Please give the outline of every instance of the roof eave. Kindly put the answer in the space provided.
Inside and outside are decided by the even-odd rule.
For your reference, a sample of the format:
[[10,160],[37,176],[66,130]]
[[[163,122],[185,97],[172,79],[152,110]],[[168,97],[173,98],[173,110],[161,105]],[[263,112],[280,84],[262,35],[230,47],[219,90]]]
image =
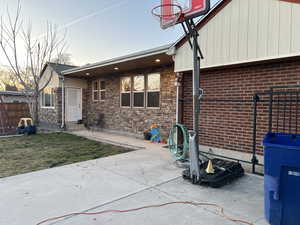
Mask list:
[[124,62],[138,59],[150,56],[162,54],[166,53],[169,51],[171,44],[163,46],[157,48],[139,52],[124,56],[96,63],[90,65],[77,68],[63,71],[62,74],[65,75],[83,71],[88,70],[99,68],[107,66]]

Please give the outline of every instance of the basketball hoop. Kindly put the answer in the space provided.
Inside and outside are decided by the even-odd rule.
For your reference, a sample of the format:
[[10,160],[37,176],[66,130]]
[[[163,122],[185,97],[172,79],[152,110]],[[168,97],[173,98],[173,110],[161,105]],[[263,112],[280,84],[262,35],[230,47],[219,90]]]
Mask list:
[[165,29],[174,25],[178,23],[178,22],[183,16],[183,10],[181,6],[176,4],[164,4],[156,6],[152,10],[152,15],[158,18],[161,24],[162,29]]

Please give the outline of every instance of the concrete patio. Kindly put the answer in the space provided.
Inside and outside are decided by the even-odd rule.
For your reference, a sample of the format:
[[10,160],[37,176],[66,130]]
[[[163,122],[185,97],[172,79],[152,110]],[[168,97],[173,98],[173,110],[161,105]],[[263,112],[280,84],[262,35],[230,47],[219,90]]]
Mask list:
[[[74,212],[93,212],[108,209],[128,209],[153,204],[158,204],[173,201],[190,201],[215,203],[224,207],[226,215],[251,222],[257,225],[266,225],[263,214],[263,178],[252,175],[247,175],[239,180],[221,189],[214,189],[206,187],[192,185],[180,177],[182,169],[177,168],[167,149],[158,144],[151,144],[135,138],[112,134],[86,131],[78,131],[74,134],[87,137],[96,140],[138,149],[132,152],[51,169],[0,179],[0,209],[1,213],[0,220],[0,225],[35,225],[42,220]],[[150,225],[164,225],[168,224],[177,225],[197,224],[202,225],[227,225],[240,224],[228,221],[218,215],[215,208],[206,206],[196,207],[184,205],[174,205],[161,208],[152,209],[122,214],[108,214],[92,216],[75,216],[45,224],[71,225],[139,225],[143,224]]]

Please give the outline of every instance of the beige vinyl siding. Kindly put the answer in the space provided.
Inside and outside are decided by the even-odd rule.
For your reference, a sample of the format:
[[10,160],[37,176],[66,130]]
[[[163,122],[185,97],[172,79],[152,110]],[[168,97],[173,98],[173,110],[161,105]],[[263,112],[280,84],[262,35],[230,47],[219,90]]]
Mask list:
[[82,79],[70,78],[65,78],[65,87],[68,88],[66,87],[75,88],[81,88],[86,89],[87,87],[87,81]]
[[[200,37],[199,36],[200,43],[205,59],[201,61],[201,67],[206,68],[217,66],[233,64],[291,56],[300,55],[300,4],[293,3],[276,0],[233,0],[213,18],[199,31]],[[187,42],[177,50],[175,58],[175,71],[178,72],[192,69],[192,52]]]
[[[54,71],[48,66],[44,72],[39,82],[39,87],[40,89],[44,87],[47,83],[48,82],[47,88],[55,88],[59,87],[59,78],[58,74]],[[51,79],[49,82],[50,77]]]

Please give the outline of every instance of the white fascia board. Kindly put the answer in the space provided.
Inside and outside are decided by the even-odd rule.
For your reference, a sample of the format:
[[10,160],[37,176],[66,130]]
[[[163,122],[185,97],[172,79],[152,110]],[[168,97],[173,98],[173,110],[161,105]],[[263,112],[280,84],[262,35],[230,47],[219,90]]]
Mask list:
[[160,54],[165,53],[168,51],[171,45],[167,45],[161,47],[148,50],[120,57],[104,61],[96,63],[81,67],[64,71],[61,73],[64,74],[64,75],[83,71],[102,67],[120,63],[133,60],[151,56]]
[[[272,60],[278,60],[287,58],[298,57],[300,56],[300,52],[298,53],[292,54],[282,55],[278,57],[266,57],[254,59],[241,61],[231,62],[230,63],[218,64],[207,66],[201,67],[201,69],[207,69],[221,67],[228,66],[232,66],[242,64],[252,63],[259,62],[257,63]],[[175,69],[174,72],[183,72],[193,70],[193,67],[190,68],[186,67],[188,68]]]

